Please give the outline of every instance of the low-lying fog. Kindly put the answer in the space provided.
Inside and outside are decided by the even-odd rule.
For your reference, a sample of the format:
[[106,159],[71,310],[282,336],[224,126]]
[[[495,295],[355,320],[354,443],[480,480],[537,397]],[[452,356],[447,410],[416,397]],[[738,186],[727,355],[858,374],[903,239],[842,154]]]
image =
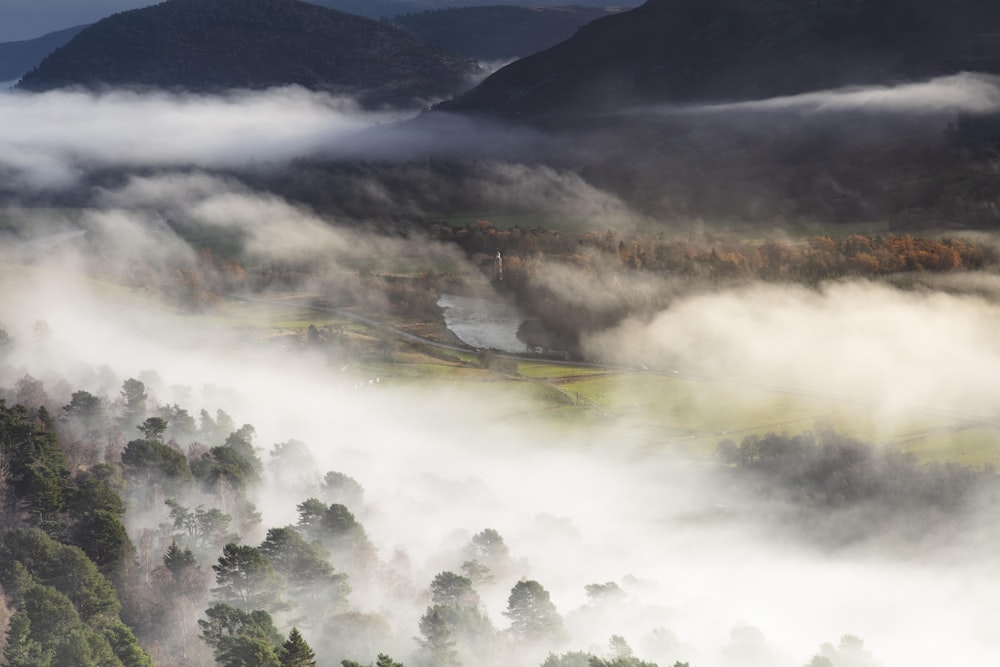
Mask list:
[[[550,592],[573,637],[563,648],[602,651],[612,633],[624,636],[641,657],[671,666],[676,659],[700,666],[804,665],[826,641],[836,644],[842,634],[858,635],[879,662],[866,664],[930,666],[959,657],[964,665],[989,665],[1000,649],[989,611],[1000,590],[994,540],[975,534],[962,535],[956,545],[937,544],[932,555],[872,539],[858,548],[826,552],[769,531],[755,519],[760,507],[733,508],[731,495],[701,463],[672,459],[670,451],[638,453],[613,422],[588,431],[541,427],[530,403],[504,402],[485,387],[395,386],[387,382],[364,388],[304,352],[274,354],[258,346],[238,347],[232,333],[211,328],[194,317],[154,316],[145,304],[129,310],[101,301],[70,272],[41,267],[28,273],[4,273],[4,325],[21,343],[4,368],[5,387],[29,372],[57,393],[60,381],[114,399],[124,377],[144,377],[159,403],[178,402],[192,413],[219,408],[256,427],[263,458],[274,444],[294,438],[306,442],[319,464],[295,478],[264,487],[256,498],[266,528],[293,523],[308,486],[327,470],[345,471],[365,487],[365,510],[357,512],[385,561],[400,549],[412,565],[407,587],[424,589],[438,571],[456,567],[447,555],[461,548],[473,533],[491,526],[503,535],[515,560],[494,586],[480,589],[495,625],[506,627],[502,612],[510,587],[523,576],[540,581]],[[803,360],[791,346],[754,369],[793,376],[792,367],[805,362],[815,374],[813,385],[858,360],[870,360],[867,376],[877,388],[912,390],[918,381],[933,395],[934,377],[914,378],[912,341],[885,318],[872,318],[866,327],[849,327],[853,358],[828,349],[833,335],[823,335]],[[968,380],[985,392],[999,353],[989,333],[998,308],[939,297],[922,299],[879,289],[869,296],[871,306],[932,322],[949,321],[949,339],[924,335],[926,361],[958,351],[962,360],[983,362]],[[777,317],[762,311],[753,329],[725,304],[717,304],[714,317],[686,314],[683,342],[699,335],[725,359],[754,354],[774,340],[805,338],[827,329],[829,313],[792,299]],[[422,607],[415,596],[373,597],[352,602],[390,618],[396,643],[383,649],[406,658]],[[588,605],[584,585],[617,581],[629,598],[607,609]],[[961,397],[962,387],[946,379],[937,386],[945,402]],[[872,361],[870,354],[886,352],[894,339],[905,351]],[[49,325],[47,338],[35,340],[32,329],[39,319]],[[719,327],[743,333],[720,340]],[[682,304],[680,313],[706,304]]]
[[[164,312],[142,294],[106,299],[108,279],[198,253],[172,233],[167,221],[181,219],[241,235],[244,252],[258,260],[343,260],[359,253],[420,253],[462,262],[456,251],[428,241],[391,239],[336,227],[303,208],[220,177],[189,171],[132,177],[118,188],[94,194],[94,208],[71,220],[51,220],[46,210],[27,215],[43,231],[84,228],[87,234],[33,254],[30,267],[16,254],[0,267],[2,327],[17,341],[2,363],[5,388],[27,374],[43,380],[54,399],[79,388],[114,400],[124,378],[142,378],[158,403],[178,403],[192,413],[220,408],[255,428],[265,464],[272,445],[295,438],[306,443],[318,464],[292,478],[270,479],[256,498],[264,529],[292,523],[310,485],[327,470],[344,471],[365,487],[365,506],[356,512],[386,563],[400,550],[410,561],[398,591],[368,590],[351,600],[355,608],[387,617],[393,640],[381,650],[410,661],[426,599],[419,594],[439,571],[456,567],[452,556],[479,530],[495,528],[510,548],[512,561],[492,586],[479,589],[493,623],[503,629],[507,594],[520,578],[536,579],[550,591],[572,637],[551,651],[591,650],[603,656],[611,635],[623,635],[638,656],[669,667],[679,660],[696,667],[797,667],[849,633],[863,639],[865,651],[839,660],[836,667],[927,667],[956,662],[968,667],[995,664],[1000,644],[992,614],[1000,589],[995,536],[988,530],[989,516],[975,517],[969,530],[931,548],[887,542],[874,535],[849,549],[821,548],[770,527],[764,506],[740,498],[718,480],[711,463],[635,446],[623,424],[595,419],[593,428],[545,426],[530,400],[501,399],[489,386],[365,384],[309,351],[276,351],[199,316]],[[652,320],[630,321],[585,343],[603,359],[859,399],[882,408],[886,421],[913,405],[991,420],[1000,410],[995,380],[1000,370],[1000,308],[995,299],[848,281],[818,288],[750,286],[683,298]],[[0,96],[0,163],[27,188],[68,188],[87,166],[238,165],[249,160],[280,161],[398,117],[361,114],[345,103],[296,89],[212,98],[174,98],[164,95],[56,93]],[[614,581],[628,594],[623,601],[600,605],[588,600],[584,585]],[[539,664],[545,653],[497,659],[528,667]],[[322,655],[320,664],[336,664],[342,657],[369,662],[374,655]]]

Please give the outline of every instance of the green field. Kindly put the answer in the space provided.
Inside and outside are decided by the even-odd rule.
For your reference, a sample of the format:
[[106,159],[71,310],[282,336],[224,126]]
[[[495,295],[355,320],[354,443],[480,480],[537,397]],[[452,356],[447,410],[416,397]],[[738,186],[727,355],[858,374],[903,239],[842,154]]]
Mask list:
[[459,387],[463,392],[475,392],[485,403],[511,407],[507,418],[582,433],[596,426],[614,427],[651,452],[666,448],[699,457],[710,456],[720,441],[729,438],[739,443],[744,437],[772,432],[796,434],[810,431],[820,422],[860,439],[912,453],[924,461],[954,461],[969,465],[1000,464],[1000,428],[914,408],[896,415],[891,423],[880,417],[874,407],[861,402],[737,383],[697,379],[670,373],[633,372],[565,364],[554,361],[523,361],[505,365],[502,372],[482,368],[475,355],[439,351],[393,339],[388,353],[382,347],[391,336],[360,323],[293,306],[246,303],[226,305],[225,316],[231,323],[260,333],[298,332],[303,339],[308,325],[337,327],[351,343],[355,360],[346,372],[362,380],[378,377],[385,386]]
[[[616,429],[648,451],[677,450],[698,457],[710,456],[719,442],[730,437],[738,443],[746,436],[771,432],[796,434],[812,430],[819,422],[861,439],[911,453],[923,461],[953,461],[969,465],[1000,464],[1000,422],[975,421],[915,408],[897,413],[890,423],[866,403],[724,381],[711,381],[671,373],[633,372],[544,361],[502,361],[493,370],[482,368],[477,354],[450,351],[404,341],[391,333],[348,318],[306,307],[307,295],[298,294],[269,302],[228,300],[209,312],[182,314],[153,296],[139,294],[112,283],[91,279],[89,290],[130,310],[143,310],[222,334],[229,332],[245,343],[266,345],[277,342],[291,354],[304,347],[310,325],[320,330],[330,370],[362,383],[376,377],[387,387],[425,386],[457,389],[480,396],[483,405],[497,405],[504,419],[584,434],[596,426]],[[9,285],[34,281],[35,269],[5,263],[0,266],[0,279]]]

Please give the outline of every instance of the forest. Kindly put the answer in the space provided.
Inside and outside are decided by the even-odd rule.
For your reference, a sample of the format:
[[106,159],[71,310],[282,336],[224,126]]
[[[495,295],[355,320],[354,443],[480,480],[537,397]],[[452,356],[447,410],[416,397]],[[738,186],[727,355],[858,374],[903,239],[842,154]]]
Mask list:
[[[175,403],[157,403],[144,382],[128,377],[115,395],[98,395],[63,384],[50,389],[28,374],[5,390],[0,412],[4,528],[0,545],[0,582],[2,586],[3,664],[24,667],[114,665],[126,667],[204,665],[259,667],[326,665],[396,667],[404,664],[433,666],[537,664],[543,667],[653,667],[657,664],[640,658],[621,634],[584,647],[568,645],[567,622],[606,618],[629,603],[630,592],[615,582],[578,582],[586,601],[568,616],[559,612],[543,582],[519,574],[530,570],[494,528],[479,529],[464,544],[436,558],[443,568],[427,581],[415,580],[405,552],[389,553],[367,533],[363,518],[376,510],[361,481],[338,470],[320,472],[307,444],[293,439],[262,448],[252,424],[239,425],[223,410],[201,409],[196,417]],[[710,471],[739,492],[741,518],[767,507],[764,523],[836,550],[878,536],[915,544],[999,503],[1000,484],[992,468],[921,464],[913,457],[887,452],[821,424],[803,435],[770,434],[720,442]],[[861,639],[846,635],[837,646],[825,643],[808,664],[812,667],[876,665]],[[391,627],[395,614],[368,610],[356,600],[388,599],[424,605],[408,647]],[[293,524],[266,526],[256,502],[268,484],[298,493]],[[488,613],[481,593],[507,589],[502,626]],[[683,646],[665,629],[645,640],[683,652]],[[729,650],[761,641],[747,628]],[[680,654],[671,667],[691,665]]]
[[[296,507],[298,521],[293,525],[265,528],[251,498],[266,472],[278,478],[315,464],[303,442],[276,443],[263,462],[252,425],[236,426],[229,414],[202,410],[197,420],[177,405],[151,405],[143,382],[129,378],[111,402],[84,391],[74,391],[70,402],[50,413],[52,399],[40,382],[26,375],[8,391],[0,409],[4,525],[0,577],[3,588],[4,664],[15,666],[159,665],[294,666],[359,663],[344,656],[361,645],[374,645],[389,632],[384,618],[360,612],[351,605],[352,592],[385,587],[429,601],[416,629],[414,661],[427,665],[492,664],[497,656],[523,643],[539,647],[559,644],[566,638],[562,619],[540,582],[522,579],[512,586],[505,614],[511,626],[500,631],[484,613],[476,587],[509,573],[514,565],[502,535],[489,527],[475,534],[462,551],[459,569],[437,573],[425,591],[416,591],[393,561],[385,562],[349,507],[364,507],[364,489],[354,478],[331,470]],[[644,666],[621,637],[611,638],[611,658],[575,653],[547,659],[551,665]],[[624,595],[614,582],[586,587],[593,604]],[[372,658],[379,667],[401,665],[380,651]],[[146,526],[133,538],[125,526],[139,516]],[[262,533],[265,538],[256,545],[244,541]],[[314,651],[298,627],[313,637]]]

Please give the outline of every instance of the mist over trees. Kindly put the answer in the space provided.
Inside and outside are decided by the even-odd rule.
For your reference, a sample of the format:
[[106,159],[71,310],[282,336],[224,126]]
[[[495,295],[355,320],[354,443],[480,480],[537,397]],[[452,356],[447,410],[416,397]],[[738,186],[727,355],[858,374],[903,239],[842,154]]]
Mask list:
[[[444,667],[534,664],[544,667],[687,667],[684,658],[655,663],[638,656],[623,635],[611,634],[605,649],[573,645],[571,628],[635,606],[630,582],[580,582],[586,601],[580,608],[561,611],[544,583],[525,575],[531,564],[512,555],[512,545],[493,527],[469,534],[464,546],[438,554],[452,565],[425,581],[409,580],[396,555],[391,564],[358,518],[370,512],[362,481],[336,469],[320,473],[300,441],[275,444],[271,469],[262,463],[253,425],[239,426],[226,412],[201,410],[201,423],[171,432],[169,417],[143,417],[164,412],[138,380],[128,379],[115,403],[83,390],[72,391],[61,420],[53,420],[45,407],[0,404],[5,527],[0,537],[0,580],[6,612],[4,658],[9,665],[178,665],[267,666],[354,665]],[[714,470],[748,508],[760,508],[762,526],[781,527],[834,549],[891,538],[915,545],[1000,501],[1000,484],[993,470],[949,464],[919,464],[914,458],[879,449],[822,425],[801,435],[773,434],[719,442]],[[264,526],[253,500],[272,471],[277,478],[311,470],[295,509],[299,520],[286,526]],[[876,664],[861,639],[846,635],[838,645],[825,644],[810,658],[809,667]],[[410,626],[399,635],[397,614],[367,609],[359,602],[390,588],[401,593]],[[670,656],[684,650],[674,635],[664,628],[643,639],[643,646],[663,646]],[[491,601],[503,594],[505,607],[489,609],[482,593]],[[127,428],[141,436],[124,442]],[[187,413],[170,403],[169,413]]]

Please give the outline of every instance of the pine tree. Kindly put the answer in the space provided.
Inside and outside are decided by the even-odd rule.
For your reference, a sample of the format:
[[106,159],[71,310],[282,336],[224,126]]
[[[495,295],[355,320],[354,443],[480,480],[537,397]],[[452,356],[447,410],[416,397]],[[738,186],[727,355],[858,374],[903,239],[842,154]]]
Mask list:
[[282,645],[279,650],[279,659],[282,667],[316,667],[315,655],[311,648],[302,636],[298,629],[293,627],[287,639]]
[[532,641],[561,639],[565,633],[562,619],[551,600],[548,592],[536,580],[519,581],[513,588],[509,597],[507,610],[503,612],[511,621],[511,633],[518,639]]

